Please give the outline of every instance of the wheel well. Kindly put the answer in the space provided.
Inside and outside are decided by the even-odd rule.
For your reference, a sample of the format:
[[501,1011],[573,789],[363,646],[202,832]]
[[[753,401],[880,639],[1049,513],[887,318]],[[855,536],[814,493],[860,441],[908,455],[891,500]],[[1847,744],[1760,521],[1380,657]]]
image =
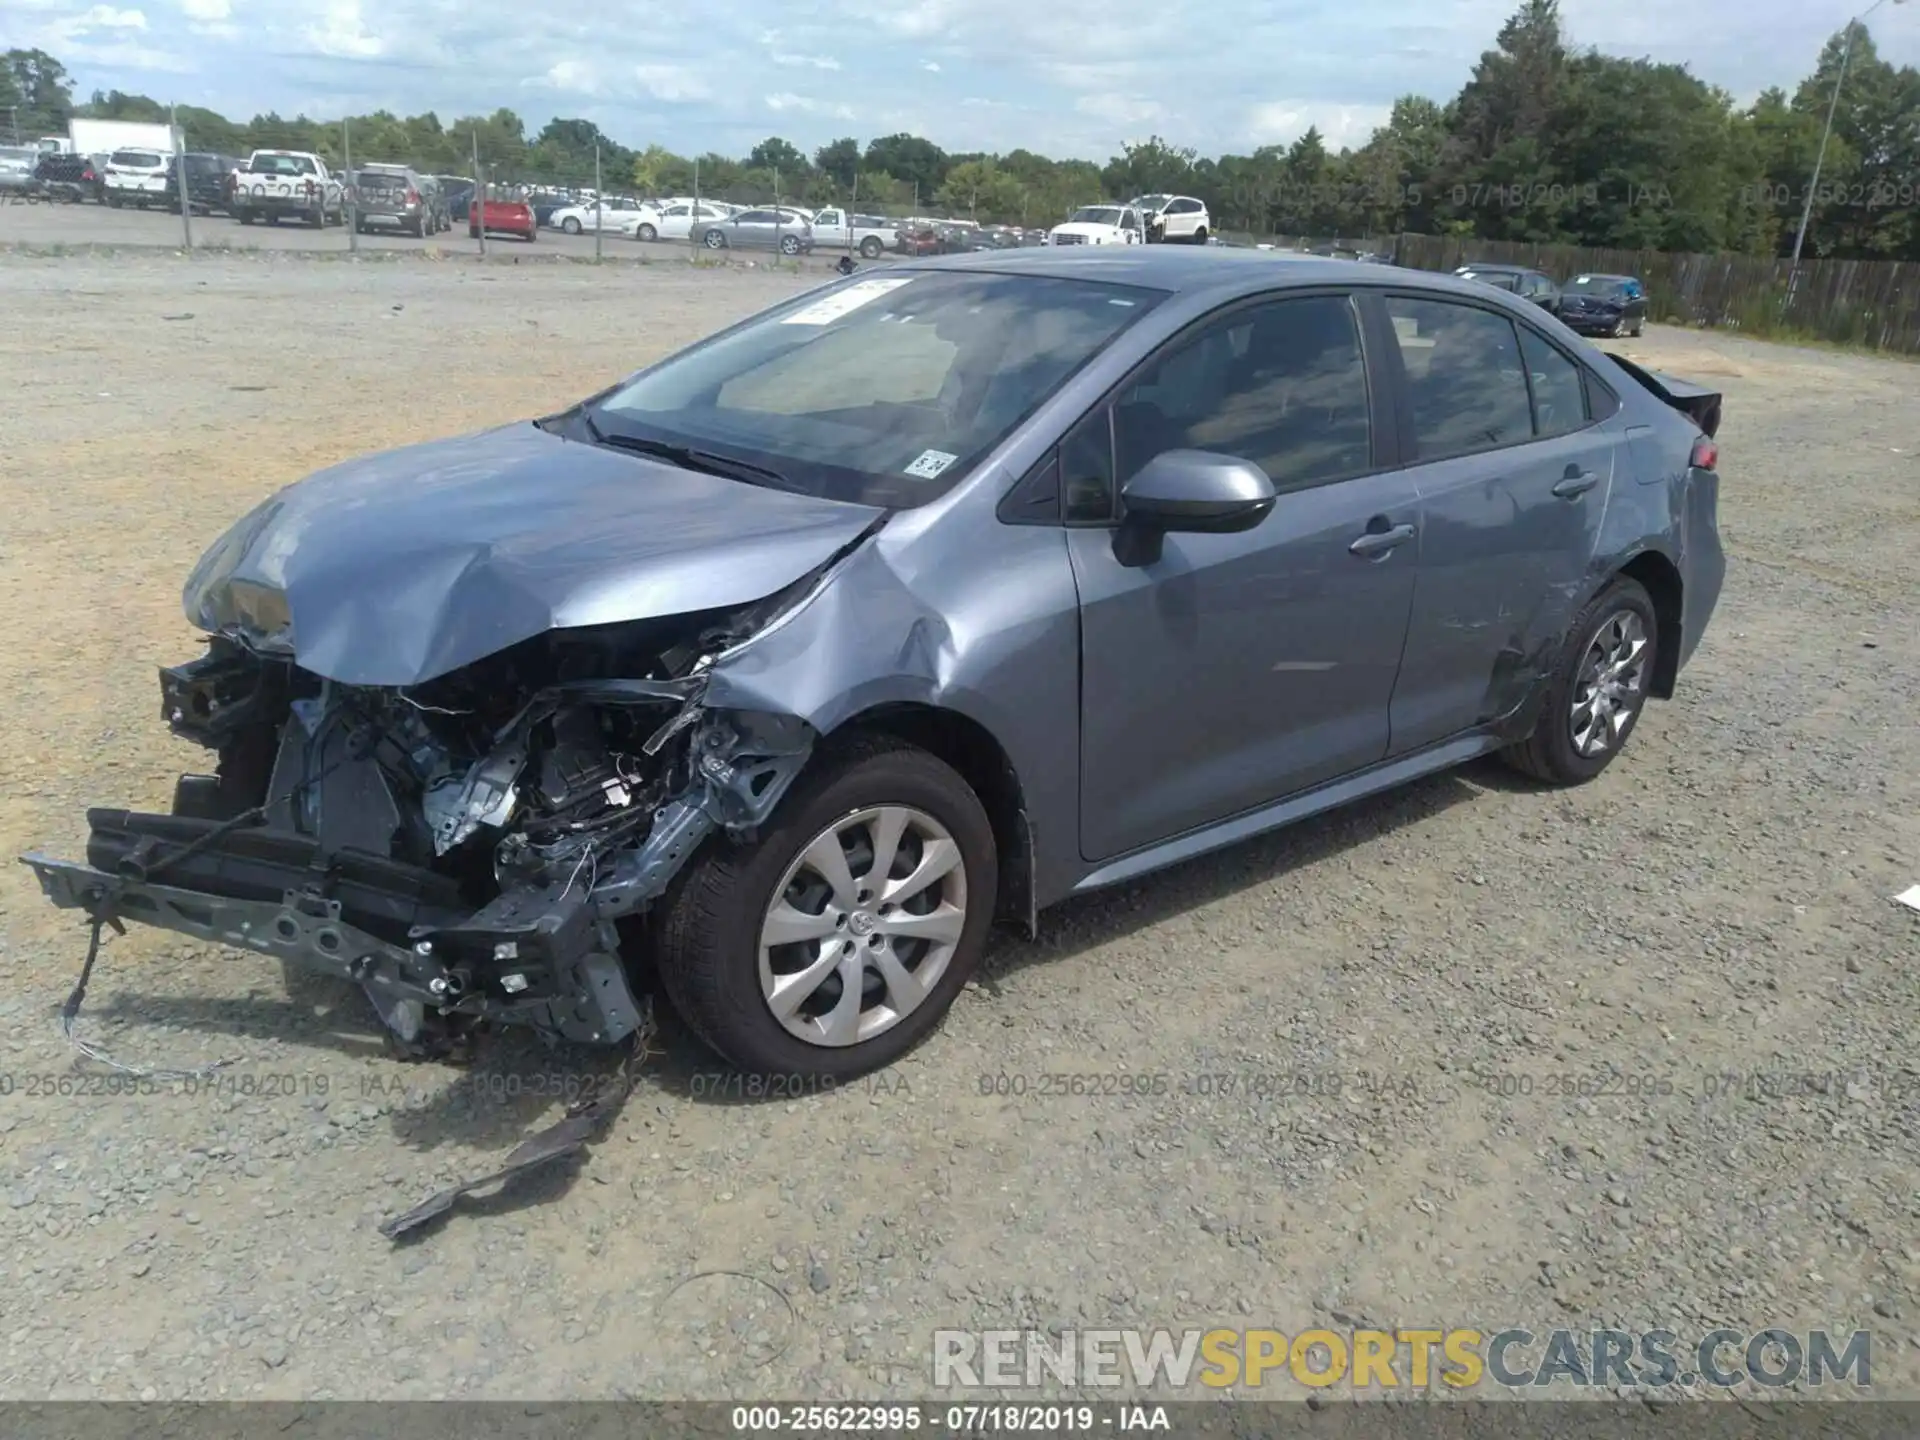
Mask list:
[[1682,641],[1683,583],[1677,569],[1669,559],[1656,551],[1646,551],[1629,561],[1619,573],[1635,580],[1646,590],[1654,606],[1657,622],[1657,659],[1650,692],[1660,699],[1671,699],[1676,688]]
[[1032,845],[1018,776],[1003,748],[985,727],[961,713],[921,704],[901,703],[875,707],[850,718],[840,729],[884,733],[930,752],[954,768],[979,797],[990,819],[999,856],[998,919],[1032,926]]

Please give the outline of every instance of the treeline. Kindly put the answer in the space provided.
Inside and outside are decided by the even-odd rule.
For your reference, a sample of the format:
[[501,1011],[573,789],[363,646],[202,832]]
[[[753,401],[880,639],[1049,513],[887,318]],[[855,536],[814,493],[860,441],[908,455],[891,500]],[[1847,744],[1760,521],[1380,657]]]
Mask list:
[[[176,112],[193,148],[237,153],[275,147],[316,150],[337,164],[349,139],[356,159],[404,160],[432,173],[470,173],[476,152],[493,180],[590,185],[598,167],[605,188],[708,195],[745,201],[846,202],[893,213],[934,210],[991,221],[1053,224],[1075,205],[1164,190],[1205,199],[1220,231],[1328,237],[1410,233],[1629,249],[1786,254],[1810,193],[1814,204],[1807,254],[1849,258],[1920,259],[1920,70],[1881,61],[1864,26],[1858,26],[1818,191],[1809,184],[1846,37],[1836,34],[1792,93],[1772,88],[1747,108],[1681,67],[1572,49],[1555,0],[1525,0],[1450,102],[1405,96],[1364,146],[1333,153],[1314,129],[1290,145],[1210,158],[1158,137],[1127,146],[1105,164],[1054,160],[1032,151],[952,153],[914,134],[839,139],[808,154],[773,136],[742,157],[683,155],[660,143],[633,150],[581,119],[554,119],[534,135],[511,109],[451,120],[380,112],[340,121],[263,114],[243,123],[190,105]],[[14,50],[0,72],[0,115],[13,106],[22,132],[62,130],[69,114],[165,120],[169,111],[155,98],[109,91],[76,106],[62,66],[43,52]]]

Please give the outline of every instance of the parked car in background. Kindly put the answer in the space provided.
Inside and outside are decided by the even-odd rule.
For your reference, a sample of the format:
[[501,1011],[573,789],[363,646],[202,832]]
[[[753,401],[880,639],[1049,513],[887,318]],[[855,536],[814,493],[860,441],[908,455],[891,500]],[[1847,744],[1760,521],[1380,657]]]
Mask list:
[[61,152],[40,152],[33,173],[33,183],[51,198],[65,201],[100,200],[104,198],[102,177],[92,158],[85,155]]
[[[237,163],[233,157],[209,152],[188,152],[179,160],[186,170],[189,206],[195,214],[210,214],[216,210],[225,210],[230,202],[229,177]],[[168,209],[179,209],[178,172],[180,165],[175,165],[167,174],[163,198]]]
[[1143,216],[1147,238],[1151,243],[1176,243],[1205,244],[1211,232],[1210,215],[1204,202],[1193,197],[1168,194],[1156,194],[1136,198],[1129,204]]
[[0,146],[0,190],[24,192],[32,185],[41,154],[37,147],[19,146]]
[[[1000,922],[1036,931],[1043,911],[1489,755],[1557,787],[1591,782],[1623,753],[1648,702],[1677,696],[1723,589],[1715,392],[1619,364],[1517,299],[1443,275],[1170,246],[1125,256],[1091,249],[920,262],[811,289],[555,413],[331,466],[254,507],[196,565],[182,598],[205,649],[159,677],[172,735],[233,760],[176,780],[171,813],[92,808],[84,860],[25,855],[49,901],[100,925],[141,922],[357,984],[407,1054],[443,1054],[492,1023],[532,1026],[548,1041],[621,1046],[645,1016],[629,977],[655,977],[686,1026],[741,1072],[844,1080],[895,1062],[928,1036],[976,973]],[[1631,829],[1633,792],[1664,785],[1658,763],[1606,798]],[[146,742],[115,738],[106,755],[139,770]]]
[[483,232],[513,234],[531,243],[537,239],[538,226],[532,207],[524,200],[478,199],[469,195],[466,210],[469,237],[479,238]]
[[1561,293],[1559,286],[1543,272],[1525,266],[1498,264],[1471,264],[1457,268],[1454,273],[1459,277],[1491,285],[1530,301],[1551,313],[1558,313]]
[[877,259],[892,244],[895,228],[892,223],[880,217],[868,215],[851,215],[841,207],[828,207],[820,210],[811,217],[810,225],[815,248],[826,251],[851,249],[867,260]]
[[742,211],[723,220],[709,223],[701,233],[701,243],[710,250],[744,249],[749,250],[774,250],[792,257],[806,253],[814,247],[811,231],[806,222],[781,211],[764,209]]
[[909,256],[927,256],[943,253],[943,240],[940,230],[928,222],[910,222],[896,231],[896,249]]
[[244,226],[259,220],[272,225],[282,219],[299,219],[317,228],[345,221],[346,205],[345,186],[318,154],[286,150],[255,150],[237,176],[229,203],[230,213]]
[[571,235],[590,233],[598,229],[604,234],[633,234],[640,223],[653,217],[656,212],[629,198],[613,198],[571,205],[553,210],[550,214],[549,225]]
[[686,242],[693,238],[696,227],[725,220],[732,211],[721,204],[702,201],[697,206],[691,201],[670,201],[659,207],[650,215],[642,215],[635,223],[634,238],[644,241],[662,240]]
[[1057,246],[1090,244],[1097,245],[1144,243],[1145,235],[1140,212],[1130,206],[1110,205],[1083,206],[1073,212],[1068,221],[1053,227],[1048,233],[1048,244]]
[[104,175],[106,202],[113,207],[131,205],[142,208],[165,203],[173,157],[169,153],[157,150],[119,149],[109,155]]
[[551,225],[556,212],[572,206],[576,203],[572,197],[560,192],[546,191],[537,191],[527,196],[527,202],[533,210],[537,224],[544,227]]
[[435,231],[437,223],[427,191],[428,182],[416,172],[404,167],[368,166],[354,170],[351,176],[355,227],[362,233],[391,228],[422,239]]
[[1623,335],[1642,336],[1649,308],[1646,293],[1640,279],[1631,276],[1602,274],[1580,274],[1563,288],[1558,313],[1563,322],[1578,333],[1617,337]]

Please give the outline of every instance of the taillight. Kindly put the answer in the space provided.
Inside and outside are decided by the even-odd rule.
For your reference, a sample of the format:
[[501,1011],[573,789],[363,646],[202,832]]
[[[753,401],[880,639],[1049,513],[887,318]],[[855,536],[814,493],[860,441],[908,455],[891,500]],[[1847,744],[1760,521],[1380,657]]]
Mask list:
[[406,202],[409,206],[418,205],[420,201],[419,193],[415,190],[409,189],[406,195]]
[[1716,444],[1710,437],[1702,436],[1694,442],[1690,458],[1690,467],[1712,471],[1717,469],[1718,450]]

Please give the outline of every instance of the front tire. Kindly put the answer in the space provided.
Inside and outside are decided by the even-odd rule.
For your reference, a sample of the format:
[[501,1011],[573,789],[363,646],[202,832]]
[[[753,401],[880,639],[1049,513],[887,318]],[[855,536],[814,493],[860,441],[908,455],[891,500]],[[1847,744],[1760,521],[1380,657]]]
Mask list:
[[563,220],[561,227],[566,234],[576,237],[582,233],[582,224],[576,217],[568,217]]
[[796,237],[788,236],[781,239],[779,247],[782,253],[790,257],[798,255],[802,249],[800,240]]
[[650,224],[642,223],[636,228],[636,237],[639,241],[651,243],[658,239],[657,228]]
[[706,248],[714,250],[721,250],[727,248],[727,242],[724,234],[716,230],[707,232],[703,238]]
[[1561,786],[1581,784],[1598,776],[1624,747],[1647,700],[1658,657],[1658,619],[1650,598],[1638,581],[1620,575],[1588,604],[1571,626],[1533,733],[1524,741],[1501,753],[1509,764],[1538,781]]
[[992,827],[980,800],[952,768],[927,752],[884,737],[856,737],[821,753],[750,847],[719,840],[681,876],[664,909],[658,932],[658,966],[663,988],[691,1029],[741,1071],[847,1079],[893,1063],[934,1030],[980,962],[994,916],[997,856]]

